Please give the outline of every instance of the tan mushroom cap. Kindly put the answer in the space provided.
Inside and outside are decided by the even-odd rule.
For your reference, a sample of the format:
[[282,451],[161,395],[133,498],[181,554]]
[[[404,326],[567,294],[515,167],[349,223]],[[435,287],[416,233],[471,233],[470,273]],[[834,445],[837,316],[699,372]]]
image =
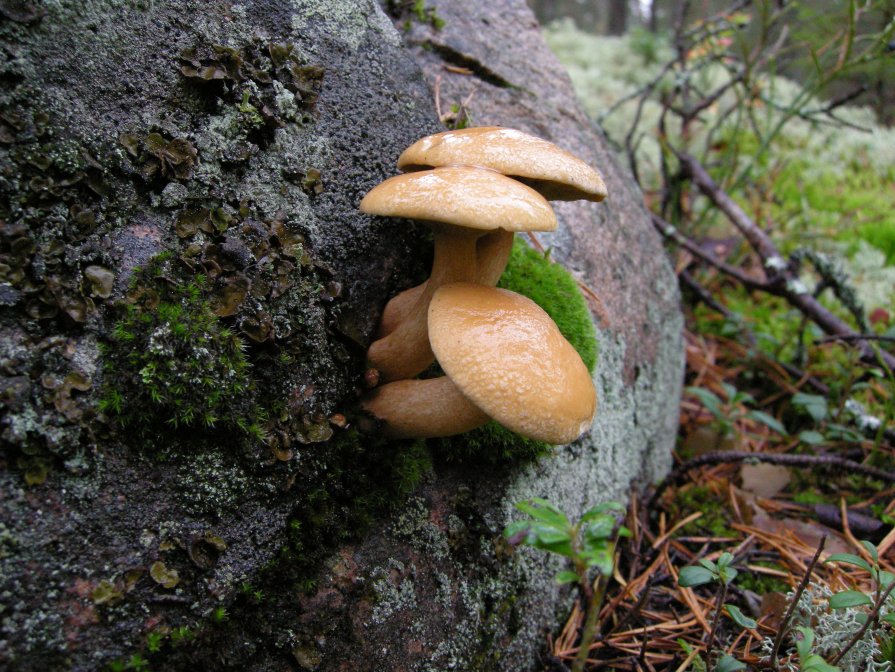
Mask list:
[[493,171],[467,166],[453,166],[399,175],[388,179],[375,187],[361,200],[360,211],[373,215],[401,217],[448,224],[483,231],[501,228],[508,231],[555,231],[557,222],[554,212],[544,197],[524,184]]
[[551,200],[579,200],[602,201],[607,195],[606,187],[600,174],[580,159],[550,142],[517,130],[498,127],[478,127],[440,133],[422,138],[404,151],[398,159],[398,167],[406,172],[441,166],[458,165],[476,165],[522,180]]
[[430,303],[428,317],[430,343],[440,365],[459,390],[478,407],[501,424],[522,435],[556,445],[572,442],[589,428],[596,410],[596,392],[589,372],[575,349],[562,335],[553,320],[536,304],[528,298],[509,291],[471,283],[459,282],[445,285],[438,289]]

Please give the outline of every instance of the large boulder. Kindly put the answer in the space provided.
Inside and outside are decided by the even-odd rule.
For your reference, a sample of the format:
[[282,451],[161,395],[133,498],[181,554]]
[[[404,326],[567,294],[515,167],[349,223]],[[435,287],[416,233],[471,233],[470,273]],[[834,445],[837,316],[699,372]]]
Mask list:
[[[517,500],[548,495],[572,515],[661,475],[668,467],[682,369],[681,324],[675,280],[635,190],[575,101],[568,79],[541,41],[533,18],[520,0],[471,10],[466,3],[438,3],[438,16],[389,16],[371,0],[327,1],[58,0],[52,3],[0,2],[3,89],[0,93],[0,358],[3,458],[0,481],[0,665],[20,670],[139,668],[148,660],[154,669],[517,670],[532,667],[545,628],[554,624],[569,600],[550,583],[556,562],[503,547],[499,538]],[[393,173],[396,156],[415,138],[439,130],[432,86],[446,105],[470,93],[475,121],[523,128],[566,147],[602,169],[612,196],[604,205],[558,203],[560,230],[539,240],[590,289],[601,352],[595,375],[601,408],[590,435],[537,461],[453,459],[449,444],[388,443],[353,426],[365,352],[386,298],[423,278],[429,248],[423,231],[360,215],[356,206],[367,189]],[[467,67],[471,76],[444,69],[445,64]]]

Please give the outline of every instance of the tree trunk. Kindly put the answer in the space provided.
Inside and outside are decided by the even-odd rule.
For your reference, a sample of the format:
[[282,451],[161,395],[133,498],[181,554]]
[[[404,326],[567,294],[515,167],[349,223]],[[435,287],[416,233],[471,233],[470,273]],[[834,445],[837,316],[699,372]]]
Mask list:
[[609,13],[607,27],[607,33],[610,35],[623,35],[627,29],[629,10],[628,0],[610,0],[609,5]]

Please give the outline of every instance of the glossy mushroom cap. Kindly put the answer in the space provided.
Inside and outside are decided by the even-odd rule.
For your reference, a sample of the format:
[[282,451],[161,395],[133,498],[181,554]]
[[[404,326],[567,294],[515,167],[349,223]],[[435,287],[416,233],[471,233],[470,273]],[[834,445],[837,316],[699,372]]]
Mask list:
[[587,368],[574,348],[562,335],[553,320],[536,304],[528,298],[509,291],[471,283],[459,282],[445,285],[438,289],[430,302],[428,315],[430,343],[439,363],[453,383],[474,405],[501,424],[521,435],[553,444],[565,444],[574,440],[590,428],[596,409],[596,392]]
[[517,178],[531,186],[550,200],[579,200],[602,201],[607,195],[606,187],[599,173],[574,155],[547,141],[517,130],[497,127],[479,127],[444,132],[422,138],[404,151],[398,159],[398,167],[405,171],[416,171],[440,166],[461,165],[480,166]]
[[403,174],[390,178],[373,188],[361,201],[360,208],[362,212],[375,215],[401,217],[453,225],[483,232],[500,228],[509,231],[553,231],[558,223],[550,205],[539,193],[515,180],[490,170],[466,166],[456,166]]
[[[413,378],[435,360],[428,341],[427,310],[432,294],[442,285],[451,282],[477,280],[479,266],[489,266],[491,262],[478,259],[476,239],[499,230],[509,232],[508,245],[512,244],[512,232],[519,230],[554,230],[558,222],[549,203],[537,192],[517,181],[487,169],[470,167],[447,167],[393,177],[378,185],[365,196],[360,205],[362,211],[369,214],[410,218],[427,221],[434,228],[434,256],[430,278],[408,310],[400,311],[402,318],[399,324],[370,345],[367,355],[368,367],[378,369],[382,382]],[[507,258],[498,251],[495,257]]]

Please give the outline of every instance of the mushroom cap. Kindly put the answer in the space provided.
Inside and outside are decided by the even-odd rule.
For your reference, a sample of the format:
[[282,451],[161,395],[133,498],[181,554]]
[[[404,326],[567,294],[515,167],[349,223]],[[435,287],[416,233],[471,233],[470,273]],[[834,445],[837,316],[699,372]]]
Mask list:
[[590,427],[596,410],[596,392],[589,372],[575,349],[562,335],[553,320],[534,301],[513,292],[471,283],[460,282],[444,285],[435,292],[428,311],[429,336],[432,348],[442,368],[464,395],[483,411],[506,427],[524,436],[554,444],[570,443]]
[[488,168],[523,181],[551,200],[579,200],[602,201],[607,195],[606,187],[599,173],[580,159],[550,142],[517,130],[498,127],[477,127],[439,133],[422,138],[405,150],[398,159],[398,167],[407,172],[435,167],[453,165],[473,165]]
[[556,229],[557,221],[551,206],[539,193],[519,182],[493,171],[469,166],[456,166],[403,174],[387,179],[369,191],[359,204],[361,211],[369,214],[425,220],[485,231],[501,228],[510,231],[551,231]]

